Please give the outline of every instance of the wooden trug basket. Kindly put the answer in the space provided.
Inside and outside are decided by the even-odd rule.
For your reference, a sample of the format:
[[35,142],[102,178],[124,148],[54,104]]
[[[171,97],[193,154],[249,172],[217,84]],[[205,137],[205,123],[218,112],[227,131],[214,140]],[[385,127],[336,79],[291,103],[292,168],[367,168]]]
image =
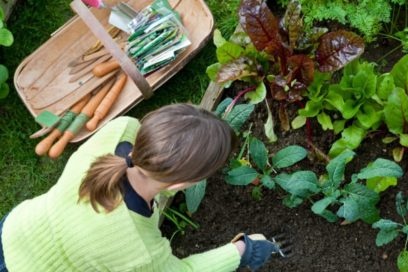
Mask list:
[[[73,60],[79,57],[99,39],[109,52],[121,65],[122,70],[126,72],[130,79],[107,115],[99,124],[97,129],[113,118],[126,112],[144,99],[149,98],[151,94],[180,70],[202,49],[209,39],[212,33],[214,25],[213,16],[203,0],[169,0],[170,5],[180,14],[185,28],[188,32],[188,36],[192,44],[170,64],[151,74],[145,78],[141,75],[132,62],[105,30],[109,27],[108,20],[110,12],[108,9],[89,9],[79,0],[74,0],[70,5],[77,14],[57,31],[52,35],[50,39],[22,61],[16,70],[14,77],[14,84],[19,95],[31,114],[35,117],[45,110],[49,111],[57,115],[63,114],[74,104],[89,93],[96,89],[106,78],[101,79],[91,76],[86,77],[87,81],[83,78],[73,82],[69,82],[70,77],[68,64]],[[150,4],[152,0],[131,0],[126,2],[136,10],[140,10]],[[84,139],[96,131],[89,132],[85,128],[70,142],[76,142]]]

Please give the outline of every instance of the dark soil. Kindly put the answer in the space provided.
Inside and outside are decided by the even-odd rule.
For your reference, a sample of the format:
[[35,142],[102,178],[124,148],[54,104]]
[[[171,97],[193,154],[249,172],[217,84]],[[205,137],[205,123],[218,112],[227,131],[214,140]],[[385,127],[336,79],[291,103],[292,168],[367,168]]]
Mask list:
[[[218,174],[208,180],[206,195],[198,211],[191,218],[201,226],[198,230],[187,230],[185,234],[176,236],[172,242],[175,255],[181,257],[211,249],[229,242],[238,232],[253,233],[262,233],[269,238],[283,229],[293,242],[293,256],[286,259],[274,257],[259,271],[306,272],[334,271],[341,272],[350,271],[391,272],[398,271],[396,263],[399,252],[404,248],[405,238],[401,236],[389,244],[380,248],[375,243],[377,231],[368,224],[360,221],[347,225],[340,225],[340,223],[330,223],[310,211],[311,204],[306,202],[299,207],[291,209],[282,204],[283,192],[278,190],[273,191],[264,189],[262,199],[258,201],[251,197],[252,185],[244,187],[237,187],[226,184],[221,170]],[[347,166],[346,176],[348,177],[379,157],[391,159],[391,148],[380,142],[384,132],[380,131],[369,135],[356,152],[357,156]],[[398,181],[398,185],[389,189],[381,194],[381,200],[378,206],[382,217],[401,222],[401,218],[395,212],[395,197],[398,191],[408,192],[408,159],[399,164],[403,167],[405,175]],[[279,141],[267,146],[272,155],[282,148],[294,144],[302,145],[307,148],[305,129],[281,133],[277,125]],[[312,123],[313,144],[326,154],[336,137],[330,133],[321,131],[316,123]],[[266,119],[265,112],[262,106],[258,106],[251,118],[253,134],[264,141],[263,124]],[[322,174],[326,163],[311,155],[294,169],[314,170],[317,174]],[[391,49],[390,45],[378,43],[370,46],[371,54],[367,53],[365,58],[375,61]],[[164,234],[170,238],[175,226],[165,221],[162,227]],[[381,68],[387,72],[401,55],[399,50],[399,55],[389,59]],[[172,204],[176,207],[183,199],[183,194],[177,196]]]

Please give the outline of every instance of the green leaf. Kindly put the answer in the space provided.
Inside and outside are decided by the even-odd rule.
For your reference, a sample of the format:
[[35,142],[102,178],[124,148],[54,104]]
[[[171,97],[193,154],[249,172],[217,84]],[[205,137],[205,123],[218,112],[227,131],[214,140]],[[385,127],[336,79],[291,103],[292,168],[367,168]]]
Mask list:
[[317,115],[317,119],[319,123],[322,127],[323,130],[327,130],[328,129],[333,130],[333,124],[329,115],[328,116],[325,112],[321,112],[321,113]]
[[2,7],[0,7],[0,21],[3,21],[5,17],[5,15]]
[[322,109],[322,101],[316,101],[310,100],[308,101],[307,101],[305,106],[304,108],[299,110],[299,115],[306,117],[314,117],[319,114],[319,113]]
[[241,166],[241,167],[230,170],[227,174],[226,179],[227,183],[234,185],[239,185],[244,186],[249,184],[259,175],[256,170],[247,166]]
[[403,175],[403,171],[399,165],[392,161],[380,158],[376,159],[373,163],[368,165],[368,166],[361,170],[357,177],[360,179],[368,179],[378,177],[395,177],[399,178]]
[[266,88],[263,82],[261,82],[254,91],[249,92],[245,94],[245,98],[250,100],[249,102],[252,104],[257,104],[261,102],[265,99],[266,95]]
[[407,235],[408,235],[408,225],[404,225],[402,229],[402,232]]
[[329,222],[333,223],[337,221],[338,220],[338,216],[332,212],[328,210],[324,210],[321,214],[318,214],[327,220]]
[[239,132],[239,131],[242,126],[248,119],[254,109],[254,105],[252,104],[240,104],[235,106],[225,119],[233,129],[237,132]]
[[390,231],[398,229],[400,226],[401,225],[391,220],[387,219],[380,219],[379,221],[375,222],[372,226],[372,228],[378,229],[386,231]]
[[344,130],[345,125],[346,121],[347,120],[337,120],[333,122],[333,129],[335,134],[337,134]]
[[377,92],[378,97],[383,100],[386,101],[394,88],[395,88],[394,80],[392,75],[388,73],[387,73],[378,77],[378,81]]
[[399,254],[397,261],[397,265],[400,272],[408,272],[408,251],[404,250]]
[[258,139],[254,137],[251,137],[249,147],[249,152],[252,159],[259,168],[263,171],[264,171],[267,165],[268,161],[268,152],[263,142]]
[[9,87],[7,83],[3,82],[4,83],[0,83],[0,99],[4,99],[9,93]]
[[272,158],[272,163],[274,168],[282,168],[291,166],[296,163],[304,159],[307,155],[307,150],[300,146],[296,145],[292,145],[278,151]]
[[350,150],[345,150],[339,155],[330,161],[326,168],[327,174],[328,172],[329,181],[326,186],[324,187],[329,186],[333,188],[337,188],[343,180],[344,179],[344,175],[346,164],[351,161],[354,157],[356,153]]
[[332,158],[336,157],[337,156],[342,152],[347,149],[348,149],[348,144],[344,139],[340,138],[340,139],[334,142],[331,147],[328,155]]
[[343,204],[338,211],[337,216],[345,218],[349,222],[353,222],[360,219],[370,224],[378,220],[379,216],[379,212],[375,206],[379,200],[379,194],[369,189],[365,186],[361,184],[355,183],[350,183],[344,187],[344,192],[346,196],[339,200]]
[[260,186],[254,186],[252,189],[251,195],[254,200],[259,201],[262,199],[263,193],[262,195],[262,190]]
[[384,112],[385,122],[388,128],[392,133],[397,134],[401,134],[405,132],[404,129],[408,121],[408,97],[404,90],[400,88],[395,88],[389,97],[387,102],[384,108]]
[[398,230],[394,230],[388,231],[384,230],[380,230],[377,235],[376,238],[376,245],[379,246],[379,247],[389,243],[390,242],[396,238],[399,234]]
[[210,81],[216,82],[218,72],[220,69],[222,65],[219,63],[215,63],[207,67],[206,72],[207,76],[212,80]]
[[378,193],[382,192],[389,188],[391,186],[396,186],[397,184],[397,178],[393,177],[377,177],[368,179],[366,184],[368,188]]
[[403,146],[408,147],[408,134],[400,134],[400,144]]
[[213,40],[214,44],[217,48],[220,47],[228,41],[222,36],[222,35],[219,29],[215,29],[213,35]]
[[396,208],[397,212],[401,217],[405,217],[406,214],[408,210],[407,211],[407,206],[406,206],[404,197],[402,193],[403,192],[398,192],[396,196]]
[[303,203],[303,199],[293,195],[288,195],[290,196],[286,196],[283,200],[283,204],[287,207],[292,208],[294,208],[298,206]]
[[292,120],[291,125],[293,129],[297,129],[303,127],[306,123],[307,119],[308,118],[300,115],[297,116]]
[[280,187],[291,194],[302,198],[306,198],[310,196],[319,192],[318,181],[316,176],[314,172],[308,171],[300,171],[290,174],[282,173],[278,175],[274,178],[275,182],[279,184]]
[[224,64],[237,59],[244,53],[244,49],[240,46],[230,42],[226,41],[226,42],[216,49],[216,53],[219,63]]
[[13,35],[12,34],[9,30],[4,28],[0,28],[0,45],[7,46],[7,47],[12,45],[14,41]]
[[214,114],[218,116],[219,117],[223,116],[222,115],[230,104],[232,103],[233,99],[232,99],[228,97],[221,101],[214,112]]
[[268,117],[266,123],[264,124],[264,128],[265,134],[268,139],[270,143],[276,142],[278,138],[277,137],[274,131],[274,127],[273,116],[271,112],[270,108],[267,102],[268,101],[265,101],[267,109]]
[[9,77],[8,69],[5,66],[0,64],[0,83],[6,82],[6,81]]
[[390,73],[393,76],[394,82],[396,86],[406,90],[408,89],[406,83],[408,72],[408,55],[406,55],[400,59],[393,67]]
[[273,179],[268,175],[264,175],[263,177],[262,175],[261,182],[262,184],[269,189],[274,189],[275,187],[275,183]]
[[369,129],[379,124],[379,123],[382,119],[382,111],[377,107],[376,107],[372,104],[365,103],[360,109],[360,110],[356,115],[357,118],[363,128],[368,129]]
[[314,203],[312,207],[311,206],[312,211],[316,214],[321,214],[325,211],[327,207],[336,201],[336,198],[334,197],[326,197]]
[[187,208],[190,213],[193,213],[197,211],[200,204],[205,194],[207,181],[206,180],[202,180],[193,186],[186,189],[185,193]]

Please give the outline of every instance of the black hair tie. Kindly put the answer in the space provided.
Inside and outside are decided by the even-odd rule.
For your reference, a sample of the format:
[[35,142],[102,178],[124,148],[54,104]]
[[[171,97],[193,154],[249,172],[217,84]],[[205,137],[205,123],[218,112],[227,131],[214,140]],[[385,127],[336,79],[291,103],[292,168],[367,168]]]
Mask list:
[[134,167],[134,164],[133,164],[131,156],[126,156],[125,160],[126,160],[127,167],[130,168]]

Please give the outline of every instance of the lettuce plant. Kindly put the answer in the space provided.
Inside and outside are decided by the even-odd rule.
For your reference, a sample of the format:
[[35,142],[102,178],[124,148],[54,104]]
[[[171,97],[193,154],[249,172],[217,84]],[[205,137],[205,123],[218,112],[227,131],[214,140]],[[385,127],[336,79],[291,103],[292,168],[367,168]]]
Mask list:
[[331,78],[330,74],[317,74],[315,80],[308,89],[307,97],[309,98],[304,108],[299,110],[299,116],[306,117],[316,117],[318,121],[324,130],[331,129],[336,133],[341,133],[341,138],[334,142],[329,152],[330,157],[335,157],[346,149],[354,149],[358,147],[368,131],[377,129],[383,120],[383,110],[385,102],[387,98],[382,95],[384,82],[382,78],[381,83],[377,84],[378,78],[378,73],[374,70],[375,64],[356,60],[347,65],[343,70],[340,82],[331,84],[327,82]]
[[407,249],[408,239],[408,226],[406,217],[408,212],[408,204],[407,200],[401,192],[399,192],[396,197],[396,207],[397,213],[401,216],[402,220],[401,223],[388,219],[381,219],[374,223],[372,227],[379,230],[376,239],[376,245],[379,247],[389,243],[401,235],[405,236],[405,242],[404,249],[400,253],[397,260],[397,264],[400,271],[408,271],[408,253]]

